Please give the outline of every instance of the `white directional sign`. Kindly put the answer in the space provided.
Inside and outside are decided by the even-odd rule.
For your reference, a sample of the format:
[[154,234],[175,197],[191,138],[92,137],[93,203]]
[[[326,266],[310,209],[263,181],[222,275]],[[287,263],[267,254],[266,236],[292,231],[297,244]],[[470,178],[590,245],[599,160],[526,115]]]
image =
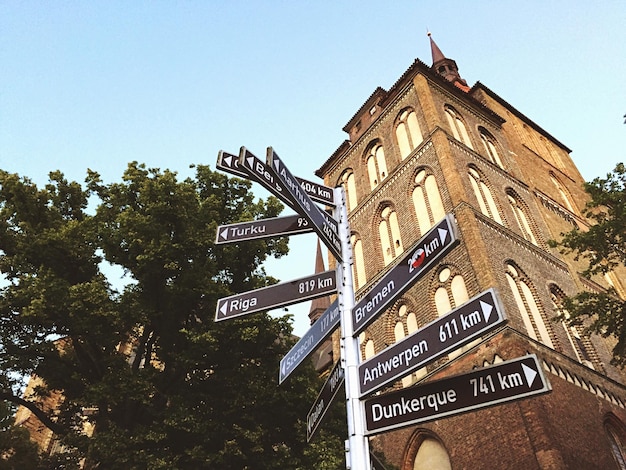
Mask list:
[[420,368],[429,364],[461,346],[502,325],[505,321],[505,315],[492,288],[471,299],[454,310],[430,323],[406,338],[360,364],[358,368],[360,392],[360,396],[372,393]]
[[318,348],[320,344],[328,338],[340,323],[340,315],[338,302],[336,299],[313,324],[310,328],[281,360],[279,370],[279,383],[281,383],[305,360]]
[[296,211],[300,214],[308,218],[320,238],[338,261],[342,261],[341,243],[338,237],[338,224],[333,218],[319,209],[313,202],[271,147],[267,150],[267,167],[270,171],[281,183],[293,201],[298,207]]
[[307,416],[307,442],[310,441],[321,422],[326,414],[338,392],[344,383],[344,370],[341,366],[341,361],[338,361],[334,366]]
[[355,337],[382,312],[386,309],[388,305],[409,289],[426,271],[433,263],[451,249],[457,243],[456,228],[452,215],[448,215],[426,233],[407,253],[367,294],[362,297],[352,310],[353,329]]
[[227,320],[240,316],[294,304],[331,294],[336,292],[336,273],[334,269],[307,277],[274,285],[219,299],[217,303],[215,321]]
[[487,407],[549,392],[550,388],[537,357],[532,355],[522,357],[460,375],[382,395],[375,396],[364,401],[365,410],[366,434],[371,435],[412,425]]
[[292,235],[312,232],[313,230],[307,219],[299,215],[291,215],[289,216],[263,219],[259,220],[218,226],[216,234],[215,244],[224,244],[248,240],[254,240],[272,237]]

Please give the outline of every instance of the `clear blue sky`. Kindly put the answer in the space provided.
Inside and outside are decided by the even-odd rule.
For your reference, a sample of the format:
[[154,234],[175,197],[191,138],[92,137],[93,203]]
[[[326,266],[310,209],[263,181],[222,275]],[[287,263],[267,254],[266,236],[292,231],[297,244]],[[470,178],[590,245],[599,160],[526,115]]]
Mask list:
[[[427,29],[447,57],[455,59],[462,75],[471,86],[479,80],[574,151],[571,155],[587,180],[604,175],[625,158],[626,148],[626,4],[623,0],[583,1],[358,1],[354,0],[282,1],[31,1],[1,0],[0,5],[0,167],[45,184],[49,171],[59,169],[70,179],[83,182],[87,168],[100,172],[106,182],[119,181],[128,162],[136,160],[156,168],[177,170],[182,177],[190,175],[189,164],[200,163],[214,165],[219,149],[236,153],[242,144],[262,158],[267,146],[273,146],[295,175],[315,180],[314,172],[346,137],[341,129],[378,85],[387,90],[416,58],[431,64]],[[308,235],[292,238],[290,257],[268,263],[267,272],[285,281],[313,273],[316,237]],[[289,308],[296,316],[296,334],[307,330],[309,303]],[[267,196],[255,187],[255,194]]]

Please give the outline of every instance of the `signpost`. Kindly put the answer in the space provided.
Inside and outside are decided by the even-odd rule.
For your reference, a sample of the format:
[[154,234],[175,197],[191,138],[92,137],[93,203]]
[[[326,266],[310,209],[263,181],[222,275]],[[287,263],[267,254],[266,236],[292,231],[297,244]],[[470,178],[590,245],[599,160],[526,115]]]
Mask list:
[[359,365],[359,374],[360,396],[372,393],[420,368],[429,364],[461,346],[466,344],[501,325],[505,322],[505,315],[492,288],[482,293],[390,347]]
[[223,244],[281,236],[309,233],[313,231],[307,219],[299,215],[291,215],[284,217],[278,217],[218,226],[217,230],[215,244]]
[[[267,150],[267,164],[242,147],[239,157],[220,151],[216,168],[259,183],[296,211],[299,215],[218,226],[215,244],[220,244],[315,231],[337,260],[337,271],[331,271],[219,299],[217,303],[215,322],[297,303],[335,293],[339,296],[280,362],[279,383],[283,383],[340,325],[341,329],[341,355],[307,416],[307,441],[312,438],[342,385],[345,389],[348,431],[346,462],[348,468],[367,470],[383,467],[370,452],[367,436],[457,414],[548,392],[550,389],[536,356],[530,355],[464,374],[361,400],[406,375],[436,360],[451,351],[502,325],[507,320],[493,289],[489,289],[361,364],[358,334],[458,243],[455,218],[450,214],[428,231],[356,304],[351,270],[352,256],[345,194],[342,188],[333,189],[294,177],[270,146]],[[313,200],[335,207],[333,218],[315,204]]]
[[487,407],[549,392],[550,388],[537,357],[533,355],[529,355],[477,370],[467,374],[459,375],[433,382],[370,398],[364,401],[366,421],[366,434],[371,435],[412,425]]
[[339,390],[343,387],[345,376],[339,360],[334,366],[307,416],[307,442],[309,442],[326,414]]
[[386,309],[388,305],[409,289],[426,271],[432,265],[455,245],[457,241],[455,224],[451,215],[447,216],[426,233],[407,253],[371,290],[357,302],[352,311],[353,330],[355,337],[382,312]]
[[340,315],[338,302],[335,300],[292,348],[280,361],[279,374],[279,385],[305,360],[330,336],[340,323]]
[[267,150],[267,167],[270,171],[280,182],[292,200],[297,206],[296,211],[308,219],[311,224],[329,250],[335,257],[338,261],[342,262],[342,246],[338,236],[338,226],[337,222],[318,208],[289,171],[271,147]]
[[215,321],[221,321],[257,312],[269,310],[313,299],[334,293],[336,289],[336,274],[334,269],[307,277],[270,286],[219,299],[217,303]]

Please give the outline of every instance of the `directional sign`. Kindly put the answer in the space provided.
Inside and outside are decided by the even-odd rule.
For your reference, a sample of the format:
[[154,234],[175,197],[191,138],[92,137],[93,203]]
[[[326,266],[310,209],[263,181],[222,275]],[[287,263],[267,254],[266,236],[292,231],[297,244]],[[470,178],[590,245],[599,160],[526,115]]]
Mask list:
[[332,188],[313,182],[297,177],[296,179],[304,190],[309,196],[313,200],[317,202],[331,206],[335,206],[334,197],[334,192]]
[[[242,168],[239,163],[240,156],[234,155],[224,151],[219,151],[216,168],[241,178],[252,179],[256,182],[259,182],[255,175],[251,175],[249,170],[251,167],[249,164],[246,168]],[[296,177],[296,179],[307,194],[315,201],[330,206],[334,206],[334,193],[332,188],[301,178]],[[265,167],[265,163],[255,157],[254,158]],[[290,205],[292,201],[282,201]],[[258,170],[254,173],[258,176]]]
[[345,379],[344,370],[341,366],[341,361],[338,361],[334,366],[329,376],[318,395],[312,407],[307,416],[307,442],[309,442],[326,414],[339,390],[341,389]]
[[223,151],[219,151],[218,156],[216,167],[221,170],[229,173],[233,175],[241,178],[248,179],[250,175],[244,170],[239,167],[239,156],[231,154]]
[[279,384],[283,382],[293,371],[317,349],[321,343],[328,338],[340,323],[340,314],[338,302],[339,301],[335,300],[292,348],[281,360],[279,371]]
[[393,301],[411,287],[426,271],[432,264],[452,248],[457,242],[455,224],[451,215],[447,215],[418,241],[407,253],[366,295],[362,297],[352,310],[353,329],[355,337],[371,322]]
[[274,285],[219,299],[217,303],[215,321],[225,320],[240,316],[294,304],[331,294],[336,292],[336,273],[334,269],[307,277]]
[[338,261],[342,261],[342,256],[341,243],[338,237],[338,226],[336,221],[322,211],[314,204],[310,198],[271,147],[267,150],[267,166],[277,179],[283,184],[284,188],[294,202],[299,207],[295,210],[300,214],[308,218],[313,227],[329,250],[335,257]]
[[217,230],[215,244],[224,244],[248,240],[253,240],[281,236],[292,235],[312,232],[313,230],[307,219],[299,215],[293,215],[289,216],[263,219],[259,220],[218,226]]
[[505,322],[505,316],[493,289],[489,289],[429,324],[358,366],[360,392],[360,396],[371,393],[400,378],[438,359],[453,350],[479,337],[483,334],[496,328]]
[[533,354],[468,373],[370,398],[364,401],[365,410],[366,434],[371,435],[449,416],[461,413],[549,392],[550,388],[537,357]]

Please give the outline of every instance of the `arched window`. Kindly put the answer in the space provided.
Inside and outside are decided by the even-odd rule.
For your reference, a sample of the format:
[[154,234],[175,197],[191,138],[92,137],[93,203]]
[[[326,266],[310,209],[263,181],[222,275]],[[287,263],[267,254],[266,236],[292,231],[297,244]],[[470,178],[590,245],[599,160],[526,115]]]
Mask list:
[[380,143],[376,143],[370,147],[366,158],[366,162],[368,173],[371,189],[375,189],[387,175],[387,167],[383,148]]
[[[465,282],[461,274],[454,274],[452,270],[448,267],[443,267],[438,274],[438,286],[435,291],[435,304],[438,316],[442,316],[467,301],[469,297]],[[474,346],[479,341],[479,339],[463,347],[458,349],[449,354],[450,359],[456,357],[464,351]]]
[[426,170],[421,169],[417,174],[415,178],[415,186],[412,193],[412,198],[417,217],[420,235],[425,234],[431,227],[445,216],[445,212],[439,189],[435,177],[431,174],[427,174]]
[[496,140],[485,128],[479,127],[480,136],[487,155],[489,160],[501,168],[503,168],[503,165],[497,149],[497,145]]
[[507,190],[507,197],[518,228],[525,239],[538,246],[538,244],[530,224],[529,219],[526,215],[527,209],[517,194],[511,190]]
[[413,462],[413,470],[452,470],[450,459],[447,451],[443,445],[439,440],[432,437],[426,437],[422,439]]
[[353,272],[353,278],[356,289],[366,284],[366,275],[364,257],[362,242],[360,238],[354,233],[351,237],[351,243],[353,248],[353,252],[354,262],[352,266]]
[[453,135],[456,139],[464,143],[468,147],[473,149],[472,143],[468,133],[464,122],[456,110],[450,106],[445,106],[445,113]]
[[404,251],[400,235],[400,231],[399,227],[397,214],[391,207],[387,206],[383,210],[381,214],[381,219],[379,223],[379,233],[382,252],[385,265],[389,264],[392,260]]
[[412,109],[407,108],[400,112],[395,131],[400,151],[401,158],[404,159],[423,141],[423,137],[419,125],[416,114]]
[[485,215],[491,218],[500,224],[504,225],[499,212],[495,201],[489,188],[481,174],[475,169],[475,168],[471,167],[469,169],[469,177],[471,185],[479,205],[481,212]]
[[[410,310],[406,304],[403,303],[399,305],[396,321],[394,328],[394,336],[395,342],[401,341],[401,340],[417,331],[418,327],[416,315]],[[403,387],[409,386],[427,374],[427,370],[425,366],[417,371],[403,378],[402,381]]]
[[541,342],[554,349],[551,332],[548,329],[546,320],[535,299],[530,281],[522,271],[516,266],[511,263],[507,263],[505,274],[526,328],[528,335],[532,338]]
[[346,194],[347,209],[350,211],[356,207],[358,203],[356,188],[355,178],[354,173],[351,169],[346,169],[342,174],[340,179],[340,183],[343,187]]
[[[363,360],[367,360],[375,355],[375,351],[374,342],[372,339],[368,339],[365,343],[365,345],[363,353]],[[365,338],[365,332],[361,333],[360,337],[361,343]]]
[[551,180],[557,191],[560,197],[566,208],[570,210],[571,212],[575,212],[573,200],[569,192],[561,183],[554,173],[550,172],[550,176]]
[[611,414],[609,414],[604,421],[604,428],[611,447],[612,453],[615,459],[617,465],[620,470],[626,470],[626,448],[624,445],[626,441],[626,433],[623,425],[618,418]]
[[594,369],[592,358],[590,353],[593,347],[588,339],[584,337],[580,328],[576,325],[570,325],[566,322],[570,317],[569,313],[563,306],[564,293],[556,286],[552,285],[550,289],[551,300],[553,309],[559,318],[568,338],[570,344],[575,353],[575,358],[580,362],[593,369]]

